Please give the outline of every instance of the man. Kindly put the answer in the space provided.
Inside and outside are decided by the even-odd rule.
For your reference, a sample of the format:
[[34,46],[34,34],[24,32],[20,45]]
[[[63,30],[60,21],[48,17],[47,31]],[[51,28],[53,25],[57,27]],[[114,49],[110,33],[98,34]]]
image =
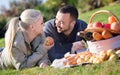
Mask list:
[[[59,9],[59,11],[58,11],[55,19],[50,20],[45,23],[44,32],[46,36],[51,36],[53,38],[55,43],[54,42],[54,46],[48,51],[49,60],[50,58],[51,62],[55,60],[53,59],[59,59],[65,56],[63,55],[68,52],[71,52],[72,49],[73,51],[76,50],[83,48],[84,44],[83,46],[81,42],[80,42],[83,38],[78,36],[77,37],[77,32],[82,31],[87,27],[87,25],[84,21],[80,20],[78,20],[78,12],[76,8],[72,6],[66,5],[68,6],[65,6]],[[79,42],[78,42],[75,41],[79,41]],[[75,43],[73,42],[77,42],[76,43]]]

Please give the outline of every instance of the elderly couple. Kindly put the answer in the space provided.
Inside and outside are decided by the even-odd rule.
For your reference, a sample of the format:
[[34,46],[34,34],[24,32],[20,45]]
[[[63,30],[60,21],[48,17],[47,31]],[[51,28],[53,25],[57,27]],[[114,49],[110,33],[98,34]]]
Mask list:
[[[38,10],[32,9],[28,9],[24,10],[21,14],[20,17],[16,17],[12,18],[8,24],[8,28],[5,34],[5,47],[0,53],[0,69],[2,69],[13,68],[18,70],[21,69],[28,68],[36,66],[38,66],[41,68],[43,68],[49,65],[56,59],[58,59],[63,58],[65,53],[73,51],[71,52],[73,52],[76,50],[78,50],[84,47],[84,44],[81,43],[82,37],[77,36],[77,32],[82,31],[87,27],[87,25],[84,21],[80,20],[78,20],[78,12],[76,8],[72,6],[66,5],[59,9],[57,13],[56,18],[48,21],[45,23],[45,27],[44,24],[43,17],[40,11]],[[45,37],[46,37],[49,36],[53,38],[54,40],[54,45],[50,46],[45,46],[44,43]]]

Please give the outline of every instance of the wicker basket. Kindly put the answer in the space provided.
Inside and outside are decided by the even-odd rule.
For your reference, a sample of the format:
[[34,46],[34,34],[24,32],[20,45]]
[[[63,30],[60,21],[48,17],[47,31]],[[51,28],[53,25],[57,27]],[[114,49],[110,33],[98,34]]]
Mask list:
[[[88,28],[87,27],[85,31],[92,32],[97,31],[98,32],[102,32],[103,30],[107,30],[114,34],[120,34],[120,32],[119,32],[112,30],[103,28],[95,27],[94,28],[92,27]],[[110,15],[111,17],[112,15],[116,17],[118,23],[120,23],[119,19],[111,12],[106,10],[101,10],[99,11],[98,11],[94,13],[93,14],[90,18],[89,23],[90,24],[91,24],[94,18],[97,14],[105,13]]]
[[[107,30],[114,34],[119,34],[116,36],[108,39],[96,41],[92,42],[93,41],[87,41],[88,47],[91,52],[96,53],[97,53],[103,50],[107,50],[112,49],[113,50],[117,48],[120,48],[120,34],[119,36],[120,32],[115,31],[113,30],[102,28],[95,27],[97,28],[93,27],[95,28],[92,27],[88,28],[84,31],[92,32],[96,32],[94,31],[101,32],[104,30]],[[93,18],[98,14],[102,13],[106,13],[110,15],[112,15],[116,17],[119,23],[120,23],[118,19],[112,12],[105,10],[101,10],[96,12],[90,17],[89,23],[92,23]]]

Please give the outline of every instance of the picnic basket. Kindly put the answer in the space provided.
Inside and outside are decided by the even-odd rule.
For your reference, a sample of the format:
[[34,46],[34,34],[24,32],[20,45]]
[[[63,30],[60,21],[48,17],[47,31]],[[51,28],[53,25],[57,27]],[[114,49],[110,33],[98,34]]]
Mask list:
[[[88,27],[90,28],[86,28],[85,31],[90,32],[101,32],[105,30],[107,30],[112,33],[115,34],[116,34],[118,35],[111,38],[97,41],[87,41],[88,47],[88,49],[91,51],[89,52],[98,53],[103,50],[106,50],[113,49],[111,50],[118,49],[120,48],[120,34],[119,36],[120,32],[109,29],[96,27],[92,28],[94,27]],[[119,19],[111,12],[107,10],[100,10],[96,12],[92,14],[92,15],[89,20],[89,24],[93,22],[94,17],[98,14],[99,14],[103,13],[104,16],[104,13],[107,14],[109,14],[111,17],[112,15],[116,17],[118,23],[120,23]]]

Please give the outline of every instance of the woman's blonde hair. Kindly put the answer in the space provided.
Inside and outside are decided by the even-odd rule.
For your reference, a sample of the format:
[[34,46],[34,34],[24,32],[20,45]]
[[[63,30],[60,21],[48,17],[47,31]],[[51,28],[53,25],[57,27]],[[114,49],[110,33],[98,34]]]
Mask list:
[[40,11],[39,10],[31,9],[27,9],[25,10],[21,13],[20,17],[18,17],[12,18],[8,24],[8,28],[5,35],[5,47],[8,51],[8,52],[10,55],[11,57],[11,52],[14,40],[16,34],[18,29],[21,28],[25,30],[29,27],[29,25],[35,22],[35,21],[41,17],[42,17],[42,15]]

